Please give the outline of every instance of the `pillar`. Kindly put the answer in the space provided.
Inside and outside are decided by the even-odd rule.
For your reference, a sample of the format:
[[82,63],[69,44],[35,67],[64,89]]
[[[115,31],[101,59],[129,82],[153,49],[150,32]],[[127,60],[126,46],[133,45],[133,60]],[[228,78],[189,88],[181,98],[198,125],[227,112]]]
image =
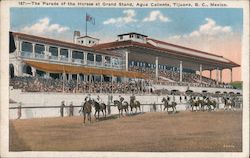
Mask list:
[[36,44],[32,43],[32,58],[35,58],[35,45]]
[[105,66],[104,65],[105,56],[101,55],[102,59],[102,63],[101,66]]
[[158,79],[158,57],[156,57],[155,62],[156,73],[155,71],[156,75],[155,73],[156,77],[155,75],[156,79],[157,81]]
[[69,52],[68,57],[68,62],[72,62],[73,61],[72,58],[72,49],[69,49],[69,50],[68,54]]
[[128,51],[126,51],[125,54],[125,68],[127,72],[128,70]]
[[221,68],[220,73],[220,82],[222,82],[222,72],[223,70]]
[[68,76],[69,77],[68,80],[72,80],[72,74],[69,73]]
[[202,83],[202,64],[200,64],[200,83]]
[[18,76],[22,76],[23,74],[23,70],[22,72],[23,68],[23,64],[20,60],[20,62],[18,62]]
[[88,53],[84,52],[84,60],[83,58],[84,62],[83,60],[84,65],[87,65],[87,54]]
[[233,82],[233,72],[231,67],[230,70],[230,82]]
[[36,75],[36,68],[32,67],[31,66],[32,72],[32,76],[35,77]]
[[61,48],[59,46],[58,49],[58,58],[59,62],[61,59],[60,52]]
[[96,54],[92,54],[94,55],[94,62],[93,63],[95,67],[96,65]]
[[217,66],[216,73],[216,84],[218,84],[218,83],[219,73],[218,75],[219,71],[219,68]]
[[180,61],[180,82],[182,82],[182,76],[183,78],[182,72],[183,70],[182,61]]

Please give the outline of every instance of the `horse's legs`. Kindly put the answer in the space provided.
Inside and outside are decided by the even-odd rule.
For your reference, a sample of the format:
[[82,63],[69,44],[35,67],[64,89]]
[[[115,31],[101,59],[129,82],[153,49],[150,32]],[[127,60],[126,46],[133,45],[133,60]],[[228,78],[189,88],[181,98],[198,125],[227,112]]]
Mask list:
[[94,115],[96,119],[96,116],[97,110],[96,110]]
[[85,125],[86,114],[84,112],[84,123]]

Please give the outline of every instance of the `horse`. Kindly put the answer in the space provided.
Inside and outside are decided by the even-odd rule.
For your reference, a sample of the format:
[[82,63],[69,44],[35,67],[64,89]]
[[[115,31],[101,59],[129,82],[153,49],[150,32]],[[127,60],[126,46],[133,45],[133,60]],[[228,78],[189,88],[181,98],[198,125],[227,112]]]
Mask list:
[[[214,100],[210,100],[208,97],[207,101],[207,105],[209,108],[209,110],[215,110],[217,105],[216,101]],[[211,108],[212,106],[213,108],[214,109]]]
[[102,103],[98,103],[97,101],[93,100],[92,102],[94,106],[95,110],[95,114],[94,115],[96,119],[96,113],[98,113],[98,118],[99,120],[99,116],[100,110],[105,118],[106,116],[106,106],[107,108],[106,104]]
[[171,102],[173,103],[169,104],[167,99],[164,97],[163,96],[162,102],[164,102],[164,112],[167,107],[167,111],[168,113],[168,108],[172,108],[174,113],[176,111],[176,107],[177,103],[175,102]]
[[141,105],[139,101],[130,99],[130,105],[131,113],[133,113],[133,108],[135,108],[136,110],[136,114],[137,112],[137,108],[139,108],[139,109],[141,113],[141,110],[140,105]]
[[114,106],[117,106],[119,111],[119,118],[122,114],[123,117],[123,111],[124,109],[127,114],[128,110],[128,102],[126,101],[124,101],[124,105],[122,102],[118,100],[114,100]]
[[232,99],[230,100],[229,98],[225,99],[227,98],[223,98],[224,100],[224,105],[225,103],[224,107],[224,111],[228,110],[230,106],[231,107],[230,110],[231,108],[234,112],[235,105],[235,101]]
[[195,110],[197,113],[197,107],[198,109],[199,105],[198,101],[194,101],[191,97],[189,101],[193,112],[194,107],[196,107],[196,110]]
[[[203,100],[199,99],[198,99],[197,103],[199,107],[200,105],[200,109],[203,111],[205,111],[205,107],[207,104],[203,98]],[[208,107],[208,106],[207,105],[207,107]]]
[[86,113],[88,115],[88,119],[90,122],[91,124],[91,119],[92,105],[92,101],[90,100],[88,101],[84,101],[86,102],[82,103],[82,107],[79,111],[79,114],[81,111],[84,117],[84,123],[85,125]]

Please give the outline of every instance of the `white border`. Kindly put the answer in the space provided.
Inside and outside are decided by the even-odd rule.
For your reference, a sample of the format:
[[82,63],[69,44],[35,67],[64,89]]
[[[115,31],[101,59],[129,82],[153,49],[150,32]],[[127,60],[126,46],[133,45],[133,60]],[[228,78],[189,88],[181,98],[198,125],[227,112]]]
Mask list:
[[[11,7],[18,6],[18,1],[7,1],[1,1],[1,6],[0,10],[1,12],[1,23],[0,27],[1,31],[0,33],[1,37],[0,42],[1,42],[0,59],[0,86],[1,90],[0,94],[1,108],[1,138],[1,146],[0,151],[1,153],[0,157],[139,157],[143,158],[152,157],[156,157],[160,158],[165,157],[183,157],[187,158],[196,157],[204,157],[208,158],[217,157],[241,157],[245,158],[249,157],[249,1],[247,0],[235,1],[231,0],[225,1],[212,1],[215,2],[222,2],[228,4],[228,7],[239,8],[243,8],[243,26],[242,49],[242,69],[243,91],[243,125],[242,123],[243,131],[243,152],[215,152],[217,153],[209,152],[158,152],[160,153],[152,152],[9,152],[9,125],[8,108],[9,102],[8,98],[9,90],[8,85],[9,81],[8,76],[9,55],[8,51],[9,21],[10,15],[9,8]],[[200,2],[210,2],[207,0],[199,1],[190,1],[190,3]],[[174,2],[172,1],[158,1],[156,2]],[[33,6],[23,6],[26,7],[35,7]],[[92,0],[88,0],[92,2],[97,2]],[[111,2],[118,2],[112,0]],[[99,0],[98,2],[103,2]],[[48,1],[50,0],[43,0]]]

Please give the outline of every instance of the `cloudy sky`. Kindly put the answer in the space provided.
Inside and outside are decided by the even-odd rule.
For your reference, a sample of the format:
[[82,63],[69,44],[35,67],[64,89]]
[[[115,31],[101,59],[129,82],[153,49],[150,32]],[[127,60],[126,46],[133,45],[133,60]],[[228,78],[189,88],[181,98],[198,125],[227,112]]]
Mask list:
[[[116,40],[116,35],[129,32],[136,32],[144,34],[150,37],[168,42],[185,46],[221,55],[241,65],[241,43],[243,20],[242,10],[233,8],[227,9],[199,9],[149,8],[134,8],[130,9],[126,8],[56,8],[12,8],[10,24],[11,31],[16,31],[68,41],[72,41],[72,37],[74,30],[80,30],[81,34],[85,34],[85,17],[87,13],[95,19],[95,25],[88,23],[88,35],[101,39],[101,42],[107,42]],[[234,71],[234,80],[240,80],[240,68],[236,68]],[[223,73],[224,81],[229,81],[228,70],[224,70]]]

